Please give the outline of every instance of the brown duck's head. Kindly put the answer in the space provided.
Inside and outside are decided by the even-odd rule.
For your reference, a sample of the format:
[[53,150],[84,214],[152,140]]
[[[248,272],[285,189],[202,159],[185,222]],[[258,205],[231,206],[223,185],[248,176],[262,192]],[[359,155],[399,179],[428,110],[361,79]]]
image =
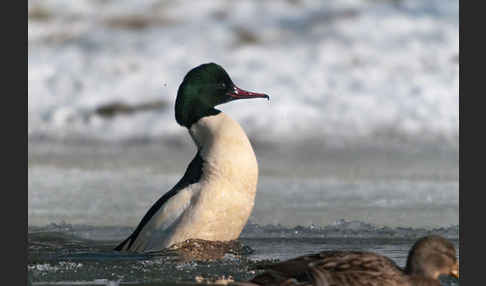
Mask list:
[[459,263],[456,254],[455,246],[448,240],[440,236],[434,235],[430,236],[427,236],[420,239],[414,244],[409,253],[405,272],[410,275],[414,275],[423,276],[429,278],[436,279],[441,275],[450,275],[459,279]]

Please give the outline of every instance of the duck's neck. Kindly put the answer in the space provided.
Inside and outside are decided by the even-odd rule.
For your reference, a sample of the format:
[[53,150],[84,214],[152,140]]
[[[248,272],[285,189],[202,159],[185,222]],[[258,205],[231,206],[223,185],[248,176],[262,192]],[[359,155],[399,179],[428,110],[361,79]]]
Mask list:
[[405,274],[424,278],[433,279],[438,279],[439,273],[438,271],[435,271],[423,263],[420,263],[420,261],[416,261],[419,259],[414,259],[414,257],[409,257],[405,268],[404,270]]
[[202,117],[190,126],[189,131],[200,152],[206,153],[212,150],[216,147],[220,147],[225,149],[224,152],[229,153],[235,149],[252,149],[247,136],[239,124],[234,120],[219,110],[213,109],[214,111],[209,115]]
[[197,100],[193,100],[194,102],[185,103],[189,100],[185,100],[183,96],[178,96],[176,100],[175,111],[175,117],[177,122],[181,125],[186,127],[190,129],[190,127],[202,118],[208,116],[215,115],[222,112],[212,107],[210,107],[203,103],[197,102]]
[[192,125],[189,129],[191,135],[198,148],[199,153],[205,162],[205,172],[231,180],[235,182],[243,180],[256,181],[258,174],[258,167],[255,155],[248,138],[239,124],[224,113],[220,111],[217,115],[204,116]]

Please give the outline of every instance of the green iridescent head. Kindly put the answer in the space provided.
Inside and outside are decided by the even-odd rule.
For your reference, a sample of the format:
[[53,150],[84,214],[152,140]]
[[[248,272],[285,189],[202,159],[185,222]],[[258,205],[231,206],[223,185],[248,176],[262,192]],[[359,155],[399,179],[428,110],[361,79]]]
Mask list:
[[194,68],[187,73],[183,81],[179,87],[175,107],[175,112],[176,120],[179,124],[188,128],[202,117],[219,113],[220,112],[213,107],[236,99],[259,98],[265,98],[269,99],[268,95],[261,93],[256,93],[243,90],[237,87],[233,82],[225,70],[220,66],[214,63],[203,64]]

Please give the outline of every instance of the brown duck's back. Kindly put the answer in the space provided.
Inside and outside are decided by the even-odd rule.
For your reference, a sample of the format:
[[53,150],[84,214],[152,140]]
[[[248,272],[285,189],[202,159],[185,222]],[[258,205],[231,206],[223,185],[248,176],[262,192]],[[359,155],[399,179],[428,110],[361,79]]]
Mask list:
[[323,269],[333,271],[347,271],[351,270],[360,271],[378,271],[383,272],[403,274],[403,270],[394,263],[391,259],[371,252],[353,251],[324,251],[316,254],[302,256],[279,263],[260,267],[260,269],[267,269],[286,274],[292,277],[305,273],[309,268],[309,264],[312,263]]
[[401,269],[389,258],[371,252],[353,251],[346,252],[342,251],[326,251],[316,254],[308,255],[299,257],[283,262],[267,266],[259,267],[270,270],[255,277],[252,282],[262,285],[268,285],[278,283],[290,278],[294,278],[300,281],[308,281],[312,275],[315,285],[336,285],[343,286],[347,285],[352,286],[359,285],[380,286],[384,285],[393,286],[397,285],[409,286],[408,280]]
[[409,284],[407,278],[403,275],[396,273],[391,273],[368,271],[351,270],[335,272],[312,267],[309,270],[309,281],[312,285],[341,286],[413,286]]

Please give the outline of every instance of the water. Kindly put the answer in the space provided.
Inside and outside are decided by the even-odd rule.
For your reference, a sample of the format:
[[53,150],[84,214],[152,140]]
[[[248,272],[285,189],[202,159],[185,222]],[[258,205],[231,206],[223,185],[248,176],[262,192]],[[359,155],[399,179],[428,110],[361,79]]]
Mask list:
[[[198,276],[212,280],[219,278],[248,279],[256,274],[252,266],[268,259],[285,259],[325,249],[357,249],[374,251],[388,256],[403,266],[409,248],[418,237],[432,233],[443,235],[459,246],[458,131],[459,42],[458,25],[458,0],[347,1],[199,1],[186,5],[188,1],[88,1],[30,0],[29,5],[28,42],[29,91],[28,96],[28,172],[29,274],[34,285],[161,285],[193,283]],[[121,255],[110,250],[133,230],[152,203],[177,182],[196,151],[190,137],[174,120],[173,106],[178,86],[186,72],[194,66],[211,61],[221,64],[241,88],[271,94],[271,103],[257,100],[229,103],[220,108],[240,123],[249,136],[258,159],[260,174],[255,208],[240,240],[255,250],[252,254],[238,257],[229,256],[218,262],[176,263],[172,256]],[[442,285],[457,285],[456,281],[445,279]]]
[[[358,223],[343,223],[327,228],[306,227],[287,228],[280,226],[260,226],[252,223],[247,226],[239,240],[254,250],[252,254],[240,256],[227,255],[221,260],[213,262],[177,262],[174,256],[146,254],[120,254],[111,250],[119,240],[130,233],[128,228],[59,225],[52,225],[44,227],[31,227],[29,231],[29,262],[28,269],[35,286],[47,281],[65,285],[73,282],[77,285],[91,285],[96,282],[106,286],[111,281],[128,285],[146,285],[151,282],[155,285],[169,285],[173,283],[195,283],[197,276],[213,282],[221,278],[240,280],[250,279],[261,271],[254,269],[255,265],[272,261],[278,259],[282,260],[305,254],[326,250],[360,250],[373,251],[387,256],[395,260],[400,266],[404,266],[409,249],[417,237],[432,233],[439,234],[447,237],[458,247],[458,228],[428,230],[406,229],[384,229]],[[443,285],[458,285],[456,280],[441,277]],[[96,239],[85,239],[92,236]]]
[[[457,163],[456,158],[434,158],[427,160],[422,157],[414,158],[406,153],[389,159],[385,153],[371,154],[361,151],[351,162],[348,156],[353,150],[332,153],[333,158],[328,158],[325,153],[312,160],[301,158],[286,158],[284,163],[273,151],[265,151],[263,156],[259,156],[260,149],[256,146],[260,169],[259,183],[255,207],[250,219],[261,224],[281,224],[289,226],[328,225],[340,219],[357,220],[382,226],[443,227],[459,224]],[[167,150],[157,145],[136,144],[132,146],[105,144],[61,145],[52,143],[29,145],[28,192],[28,205],[29,225],[38,226],[62,222],[100,226],[135,226],[153,203],[179,180],[195,152],[195,148]]]
[[[348,152],[333,152],[333,156],[321,158],[320,164],[309,159],[306,167],[292,168],[291,161],[284,165],[268,151],[265,156],[258,156],[261,169],[258,191],[254,210],[240,238],[241,242],[255,250],[252,254],[239,257],[229,256],[218,262],[177,263],[173,256],[129,255],[112,252],[113,247],[131,233],[152,203],[177,182],[195,150],[180,148],[167,151],[163,144],[70,144],[51,142],[38,142],[29,144],[28,195],[29,242],[28,269],[35,286],[53,282],[63,285],[107,285],[120,282],[129,285],[169,285],[173,283],[193,283],[200,278],[214,282],[219,279],[248,279],[257,274],[252,268],[255,264],[274,259],[281,260],[326,249],[357,249],[374,251],[389,256],[403,267],[409,248],[417,238],[430,234],[438,234],[448,238],[458,247],[459,237],[458,186],[454,161],[448,157],[425,160],[402,155],[389,157],[363,155],[356,163],[349,163]],[[457,285],[451,280],[444,280],[445,285]],[[427,169],[427,164],[436,166],[433,170]]]

